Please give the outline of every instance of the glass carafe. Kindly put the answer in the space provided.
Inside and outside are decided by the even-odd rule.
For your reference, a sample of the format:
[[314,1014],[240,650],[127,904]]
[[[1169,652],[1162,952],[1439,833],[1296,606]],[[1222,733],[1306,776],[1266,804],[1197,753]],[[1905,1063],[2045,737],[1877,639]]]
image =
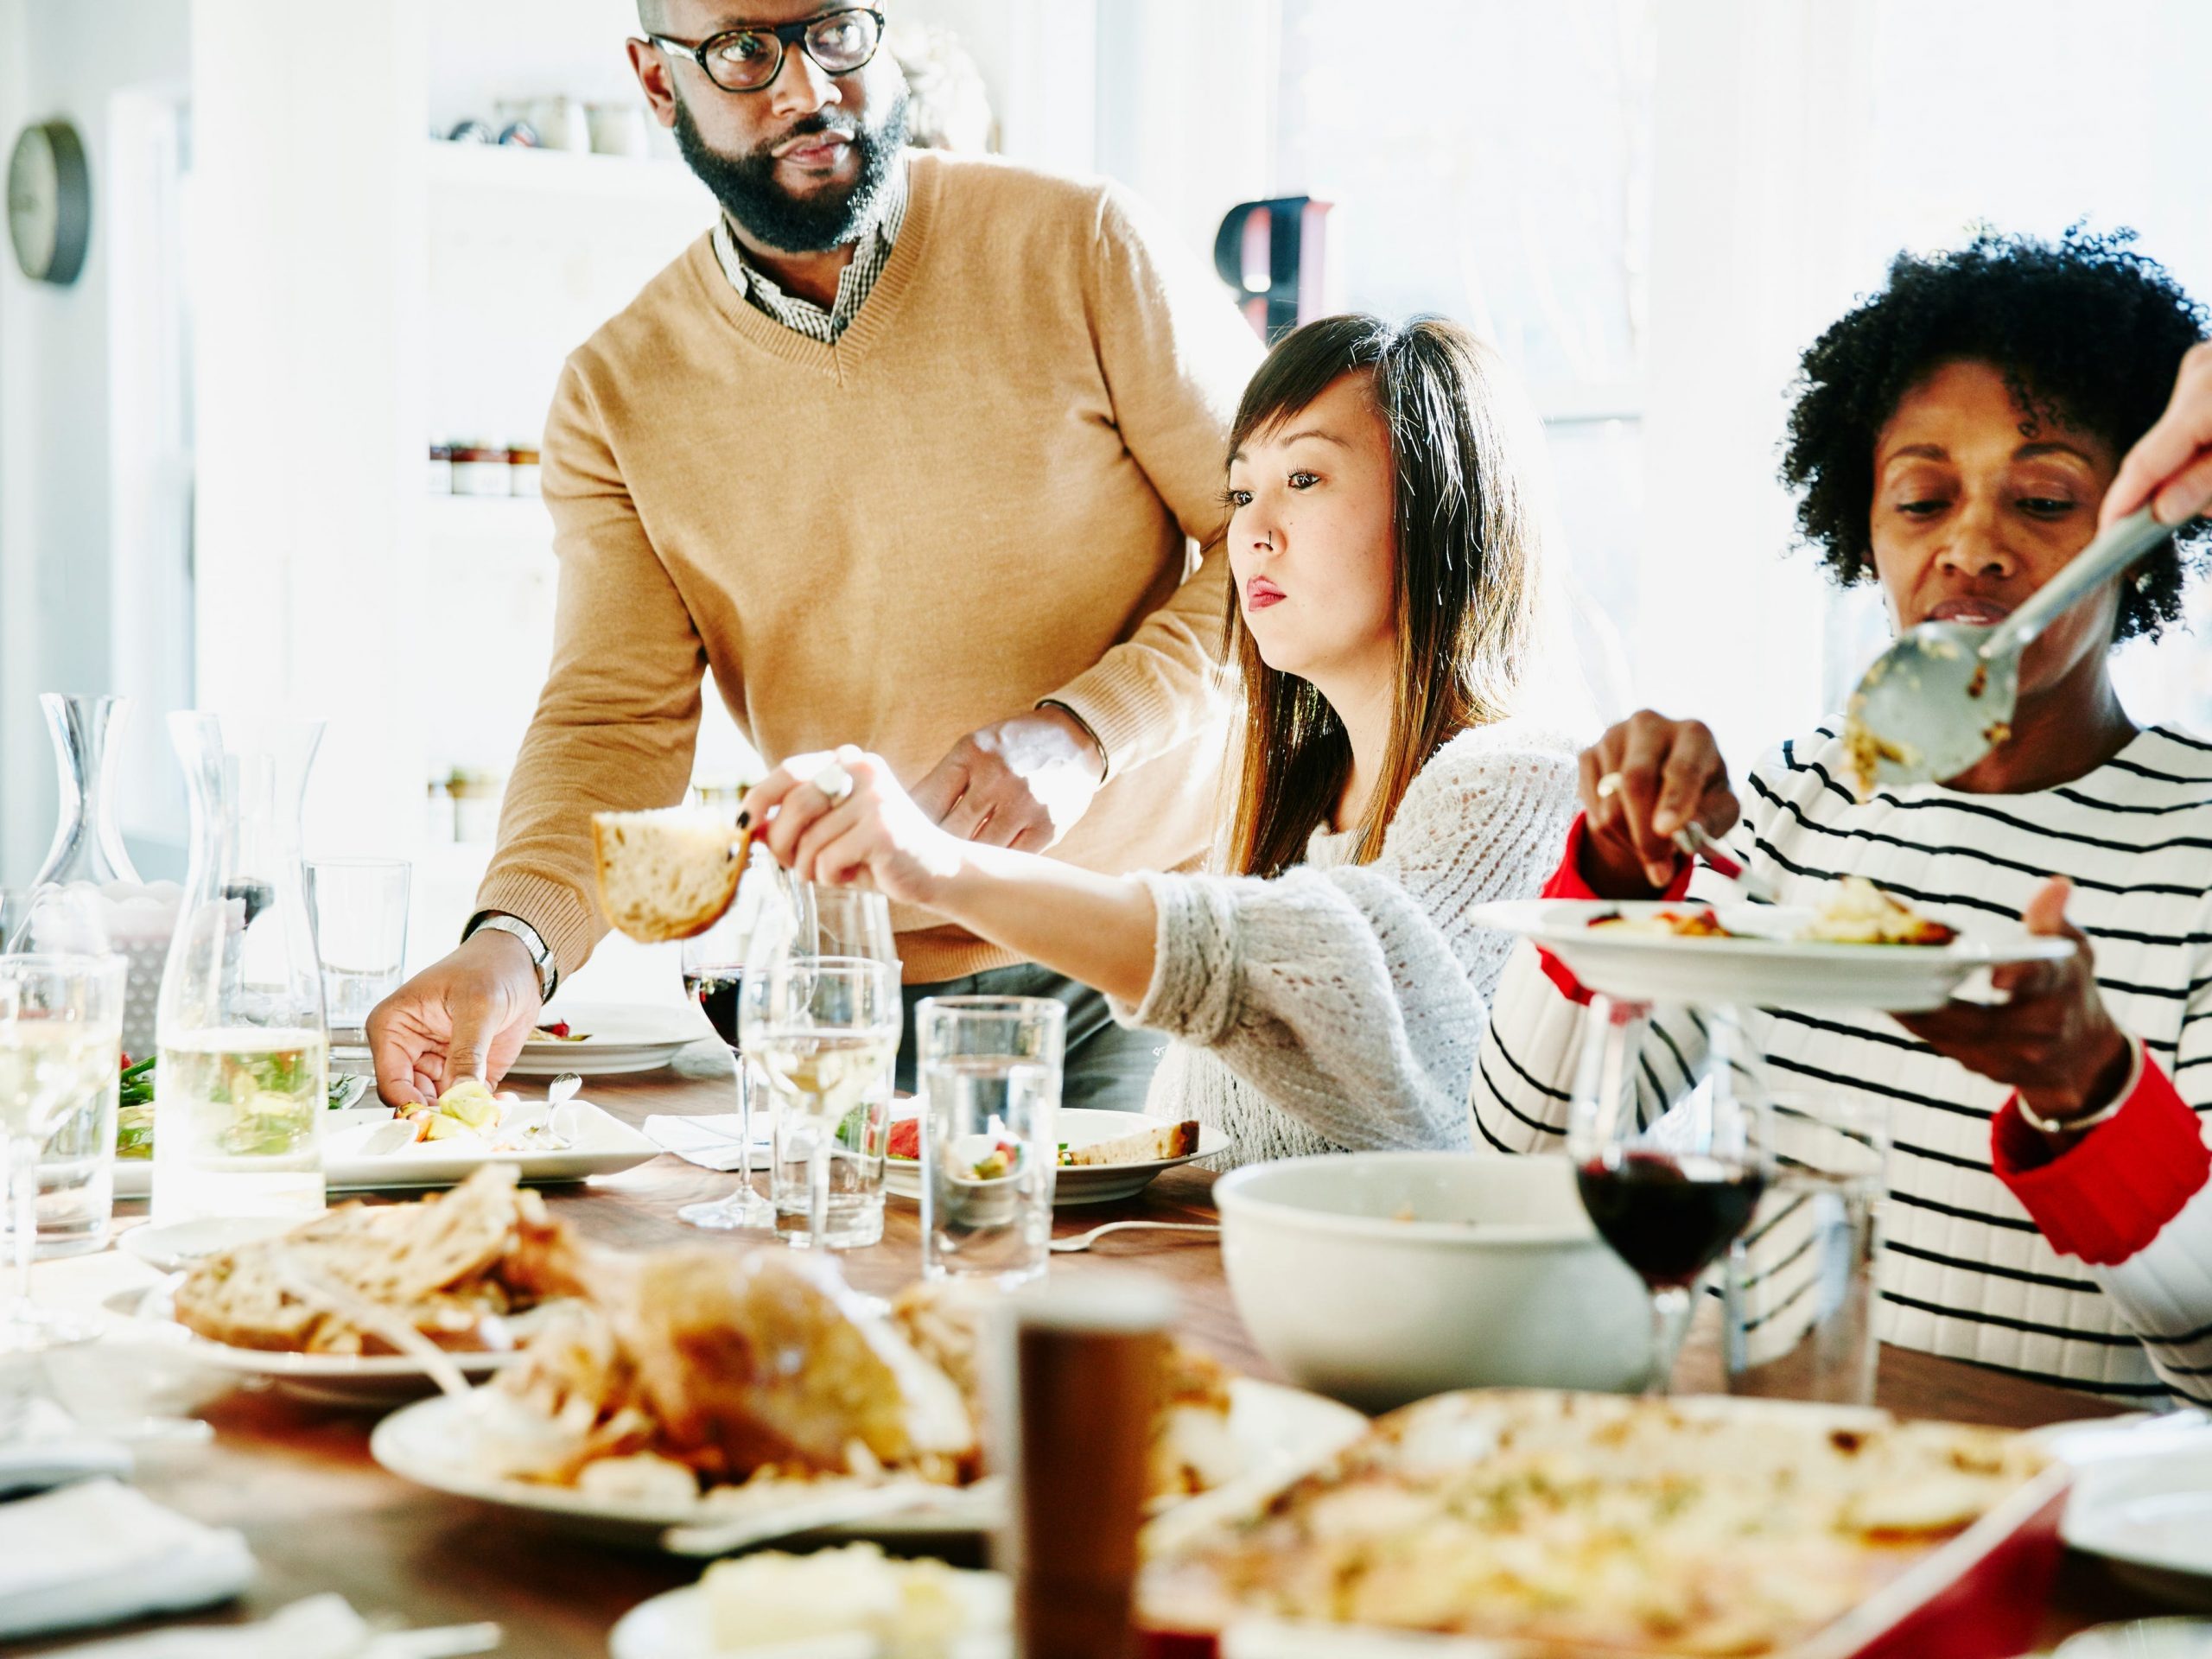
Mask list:
[[302,796],[322,728],[321,722],[228,719],[196,712],[171,715],[172,734],[190,786],[193,847],[184,901],[165,965],[160,1001],[155,1128],[154,1221],[162,1224],[210,1217],[310,1215],[324,1206],[319,1135],[327,1094],[327,1040],[321,975],[301,849]]
[[111,814],[111,777],[116,753],[112,742],[129,711],[129,699],[110,696],[73,696],[48,692],[39,696],[55,753],[60,810],[55,834],[34,886],[86,882],[103,887],[117,882],[141,885]]
[[[52,844],[34,883],[34,893],[68,888],[96,889],[108,946],[129,961],[122,1036],[124,1052],[137,1060],[152,1053],[158,991],[181,889],[172,881],[143,884],[131,861],[115,820],[113,775],[123,727],[132,706],[130,698],[44,693],[40,698],[54,753],[59,799],[57,824]],[[5,948],[29,950],[75,949],[70,944],[29,938]],[[74,1130],[56,1132],[67,1140]]]

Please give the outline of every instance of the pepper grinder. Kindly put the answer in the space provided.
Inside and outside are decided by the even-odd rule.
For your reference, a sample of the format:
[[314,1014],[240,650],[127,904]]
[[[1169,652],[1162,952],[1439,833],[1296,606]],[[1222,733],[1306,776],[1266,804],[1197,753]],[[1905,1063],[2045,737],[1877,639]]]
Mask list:
[[1014,1580],[1015,1659],[1130,1659],[1136,1650],[1132,1612],[1150,1439],[1161,1389],[1168,1330],[1177,1312],[1173,1292],[1144,1280],[1098,1275],[1077,1285],[1042,1286],[1011,1297],[1002,1313],[994,1380],[999,1396],[997,1462],[1007,1471],[1013,1497],[1010,1516],[997,1541],[996,1565]]

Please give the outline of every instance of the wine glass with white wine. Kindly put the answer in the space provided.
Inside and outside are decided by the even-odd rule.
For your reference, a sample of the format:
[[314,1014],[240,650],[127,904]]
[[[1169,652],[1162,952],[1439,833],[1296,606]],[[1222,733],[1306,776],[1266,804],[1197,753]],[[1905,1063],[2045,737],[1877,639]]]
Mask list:
[[126,964],[119,957],[58,955],[0,956],[0,1132],[5,1133],[13,1257],[7,1294],[0,1306],[0,1353],[34,1352],[98,1334],[96,1324],[33,1306],[29,1297],[29,1274],[36,1252],[39,1165],[45,1141],[58,1124],[99,1090],[112,1087],[118,1069]]

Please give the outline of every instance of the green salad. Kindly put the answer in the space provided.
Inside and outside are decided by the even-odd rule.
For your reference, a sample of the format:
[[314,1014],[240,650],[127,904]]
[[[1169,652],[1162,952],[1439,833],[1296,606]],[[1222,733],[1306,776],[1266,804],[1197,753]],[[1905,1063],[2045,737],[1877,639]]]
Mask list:
[[[127,1058],[120,1073],[116,1154],[119,1159],[149,1160],[153,1154],[154,1111],[156,1055],[131,1064]],[[371,1079],[355,1075],[332,1074],[328,1079],[327,1104],[331,1109],[346,1109],[357,1103],[368,1089]]]

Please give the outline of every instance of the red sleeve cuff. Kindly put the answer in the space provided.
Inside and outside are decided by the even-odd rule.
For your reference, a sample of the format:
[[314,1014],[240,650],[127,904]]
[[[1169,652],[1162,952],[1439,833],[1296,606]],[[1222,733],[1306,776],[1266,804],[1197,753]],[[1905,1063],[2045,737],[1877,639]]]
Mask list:
[[[1580,868],[1586,836],[1586,816],[1579,813],[1568,830],[1560,861],[1541,888],[1541,898],[1560,899],[1599,900],[1604,898],[1589,887]],[[1560,992],[1577,1004],[1587,1005],[1591,995],[1553,953],[1539,949],[1541,969]],[[1692,874],[1690,861],[1683,860],[1666,891],[1656,897],[1669,902],[1685,898]]]
[[2119,1112],[2058,1156],[2045,1161],[2047,1142],[2018,1116],[2016,1094],[1992,1121],[1992,1157],[1994,1170],[2055,1249],[2096,1266],[2118,1265],[2145,1248],[2212,1176],[2212,1147],[2208,1148],[2199,1121],[2161,1069],[2145,1056],[2140,1080]]

